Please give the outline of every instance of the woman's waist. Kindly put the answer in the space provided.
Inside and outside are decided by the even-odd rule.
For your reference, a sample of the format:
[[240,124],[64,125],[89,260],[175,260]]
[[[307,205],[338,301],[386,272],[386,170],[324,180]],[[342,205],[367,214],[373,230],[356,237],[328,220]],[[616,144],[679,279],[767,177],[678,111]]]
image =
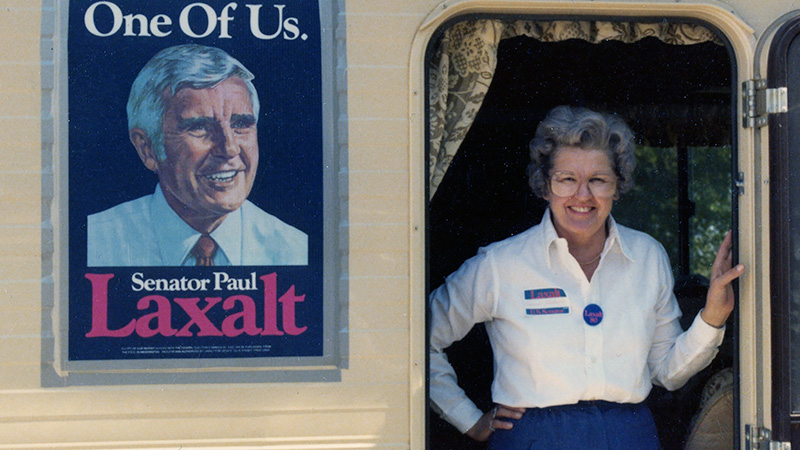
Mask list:
[[521,383],[517,380],[513,383],[505,382],[501,379],[496,379],[492,385],[492,398],[495,403],[521,408],[547,408],[576,405],[593,406],[601,406],[607,404],[638,404],[644,401],[650,392],[652,385],[649,379],[634,383],[619,384],[615,383],[600,383],[596,382],[586,383],[577,382],[573,383],[563,382],[546,384],[540,383]]

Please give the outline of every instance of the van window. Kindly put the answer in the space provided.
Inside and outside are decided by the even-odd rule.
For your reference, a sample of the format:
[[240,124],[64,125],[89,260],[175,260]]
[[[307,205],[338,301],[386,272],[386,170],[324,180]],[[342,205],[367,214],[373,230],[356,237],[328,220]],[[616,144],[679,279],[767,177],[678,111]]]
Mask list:
[[[676,279],[676,291],[684,313],[683,326],[687,327],[704,302],[711,262],[726,231],[734,227],[730,191],[734,144],[733,123],[734,68],[728,47],[714,36],[687,46],[650,36],[629,43],[612,40],[593,41],[581,37],[579,25],[573,35],[580,38],[548,42],[523,35],[500,40],[496,51],[497,66],[493,76],[480,80],[489,84],[482,102],[470,127],[445,130],[444,135],[462,133],[463,138],[442,173],[435,160],[431,162],[431,196],[428,207],[429,291],[437,287],[481,246],[509,237],[539,223],[547,203],[533,195],[527,183],[528,144],[545,113],[559,104],[583,106],[621,115],[638,136],[636,188],[616,202],[612,214],[619,223],[648,233],[660,241],[669,253]],[[656,419],[664,449],[682,449],[689,435],[692,417],[699,411],[702,390],[710,377],[733,364],[732,336],[727,336],[720,353],[711,366],[693,378],[684,388],[671,393],[655,388],[648,401]],[[484,327],[478,324],[466,338],[447,350],[462,387],[478,406],[486,411],[492,406],[490,394],[492,357]],[[482,448],[430,413],[429,449]],[[429,63],[438,64],[436,42],[429,52]],[[433,86],[429,86],[431,103],[442,101]],[[433,130],[430,137],[438,144],[444,138]],[[450,66],[466,62],[453,59]],[[630,26],[614,22],[616,28]]]

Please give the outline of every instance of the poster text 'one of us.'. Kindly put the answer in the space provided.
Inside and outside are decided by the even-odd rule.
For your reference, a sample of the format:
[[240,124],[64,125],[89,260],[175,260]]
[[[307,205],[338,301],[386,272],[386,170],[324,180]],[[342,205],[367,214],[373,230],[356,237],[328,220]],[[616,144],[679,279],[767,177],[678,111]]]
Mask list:
[[100,1],[91,5],[86,11],[84,17],[85,28],[93,35],[103,37],[118,35],[134,37],[166,37],[177,31],[191,38],[215,37],[225,39],[232,38],[230,23],[237,20],[248,20],[250,33],[255,37],[262,40],[282,39],[289,41],[299,39],[304,40],[308,39],[308,35],[302,31],[302,25],[298,18],[292,16],[286,5],[280,4],[269,5],[255,4],[244,4],[242,9],[238,3],[230,2],[220,9],[216,9],[208,4],[200,2],[190,4],[183,8],[177,18],[164,14],[146,15],[136,11],[125,11],[112,1]]

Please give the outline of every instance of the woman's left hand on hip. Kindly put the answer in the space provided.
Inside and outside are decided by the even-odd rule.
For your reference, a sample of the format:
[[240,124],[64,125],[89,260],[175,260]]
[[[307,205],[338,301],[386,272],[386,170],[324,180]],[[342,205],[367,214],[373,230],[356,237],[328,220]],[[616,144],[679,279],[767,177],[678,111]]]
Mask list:
[[467,435],[477,441],[486,441],[493,432],[499,429],[509,430],[513,428],[513,423],[502,419],[507,418],[520,419],[525,412],[525,408],[519,408],[496,404],[493,408],[488,411],[479,419],[477,423],[466,432]]

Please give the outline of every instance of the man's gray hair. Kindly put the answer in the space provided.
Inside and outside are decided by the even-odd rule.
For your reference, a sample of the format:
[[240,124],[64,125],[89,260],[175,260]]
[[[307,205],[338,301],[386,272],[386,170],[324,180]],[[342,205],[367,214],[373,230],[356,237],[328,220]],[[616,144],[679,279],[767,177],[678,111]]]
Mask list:
[[608,151],[617,178],[617,194],[627,193],[634,185],[633,174],[635,167],[635,146],[633,132],[622,119],[614,115],[601,113],[580,107],[558,106],[550,111],[538,127],[535,135],[530,144],[530,153],[531,161],[528,167],[529,184],[536,195],[543,198],[546,194],[547,184],[553,164],[553,159],[558,148],[562,146],[572,146],[587,150],[595,149]]
[[139,73],[133,83],[127,105],[128,129],[140,128],[145,131],[159,160],[166,158],[164,147],[162,126],[165,109],[165,90],[170,98],[183,88],[204,89],[211,88],[231,77],[239,77],[244,81],[248,90],[256,122],[258,119],[260,106],[256,90],[251,81],[255,76],[244,65],[221,49],[193,44],[188,44],[170,47],[162,50],[152,57]]

